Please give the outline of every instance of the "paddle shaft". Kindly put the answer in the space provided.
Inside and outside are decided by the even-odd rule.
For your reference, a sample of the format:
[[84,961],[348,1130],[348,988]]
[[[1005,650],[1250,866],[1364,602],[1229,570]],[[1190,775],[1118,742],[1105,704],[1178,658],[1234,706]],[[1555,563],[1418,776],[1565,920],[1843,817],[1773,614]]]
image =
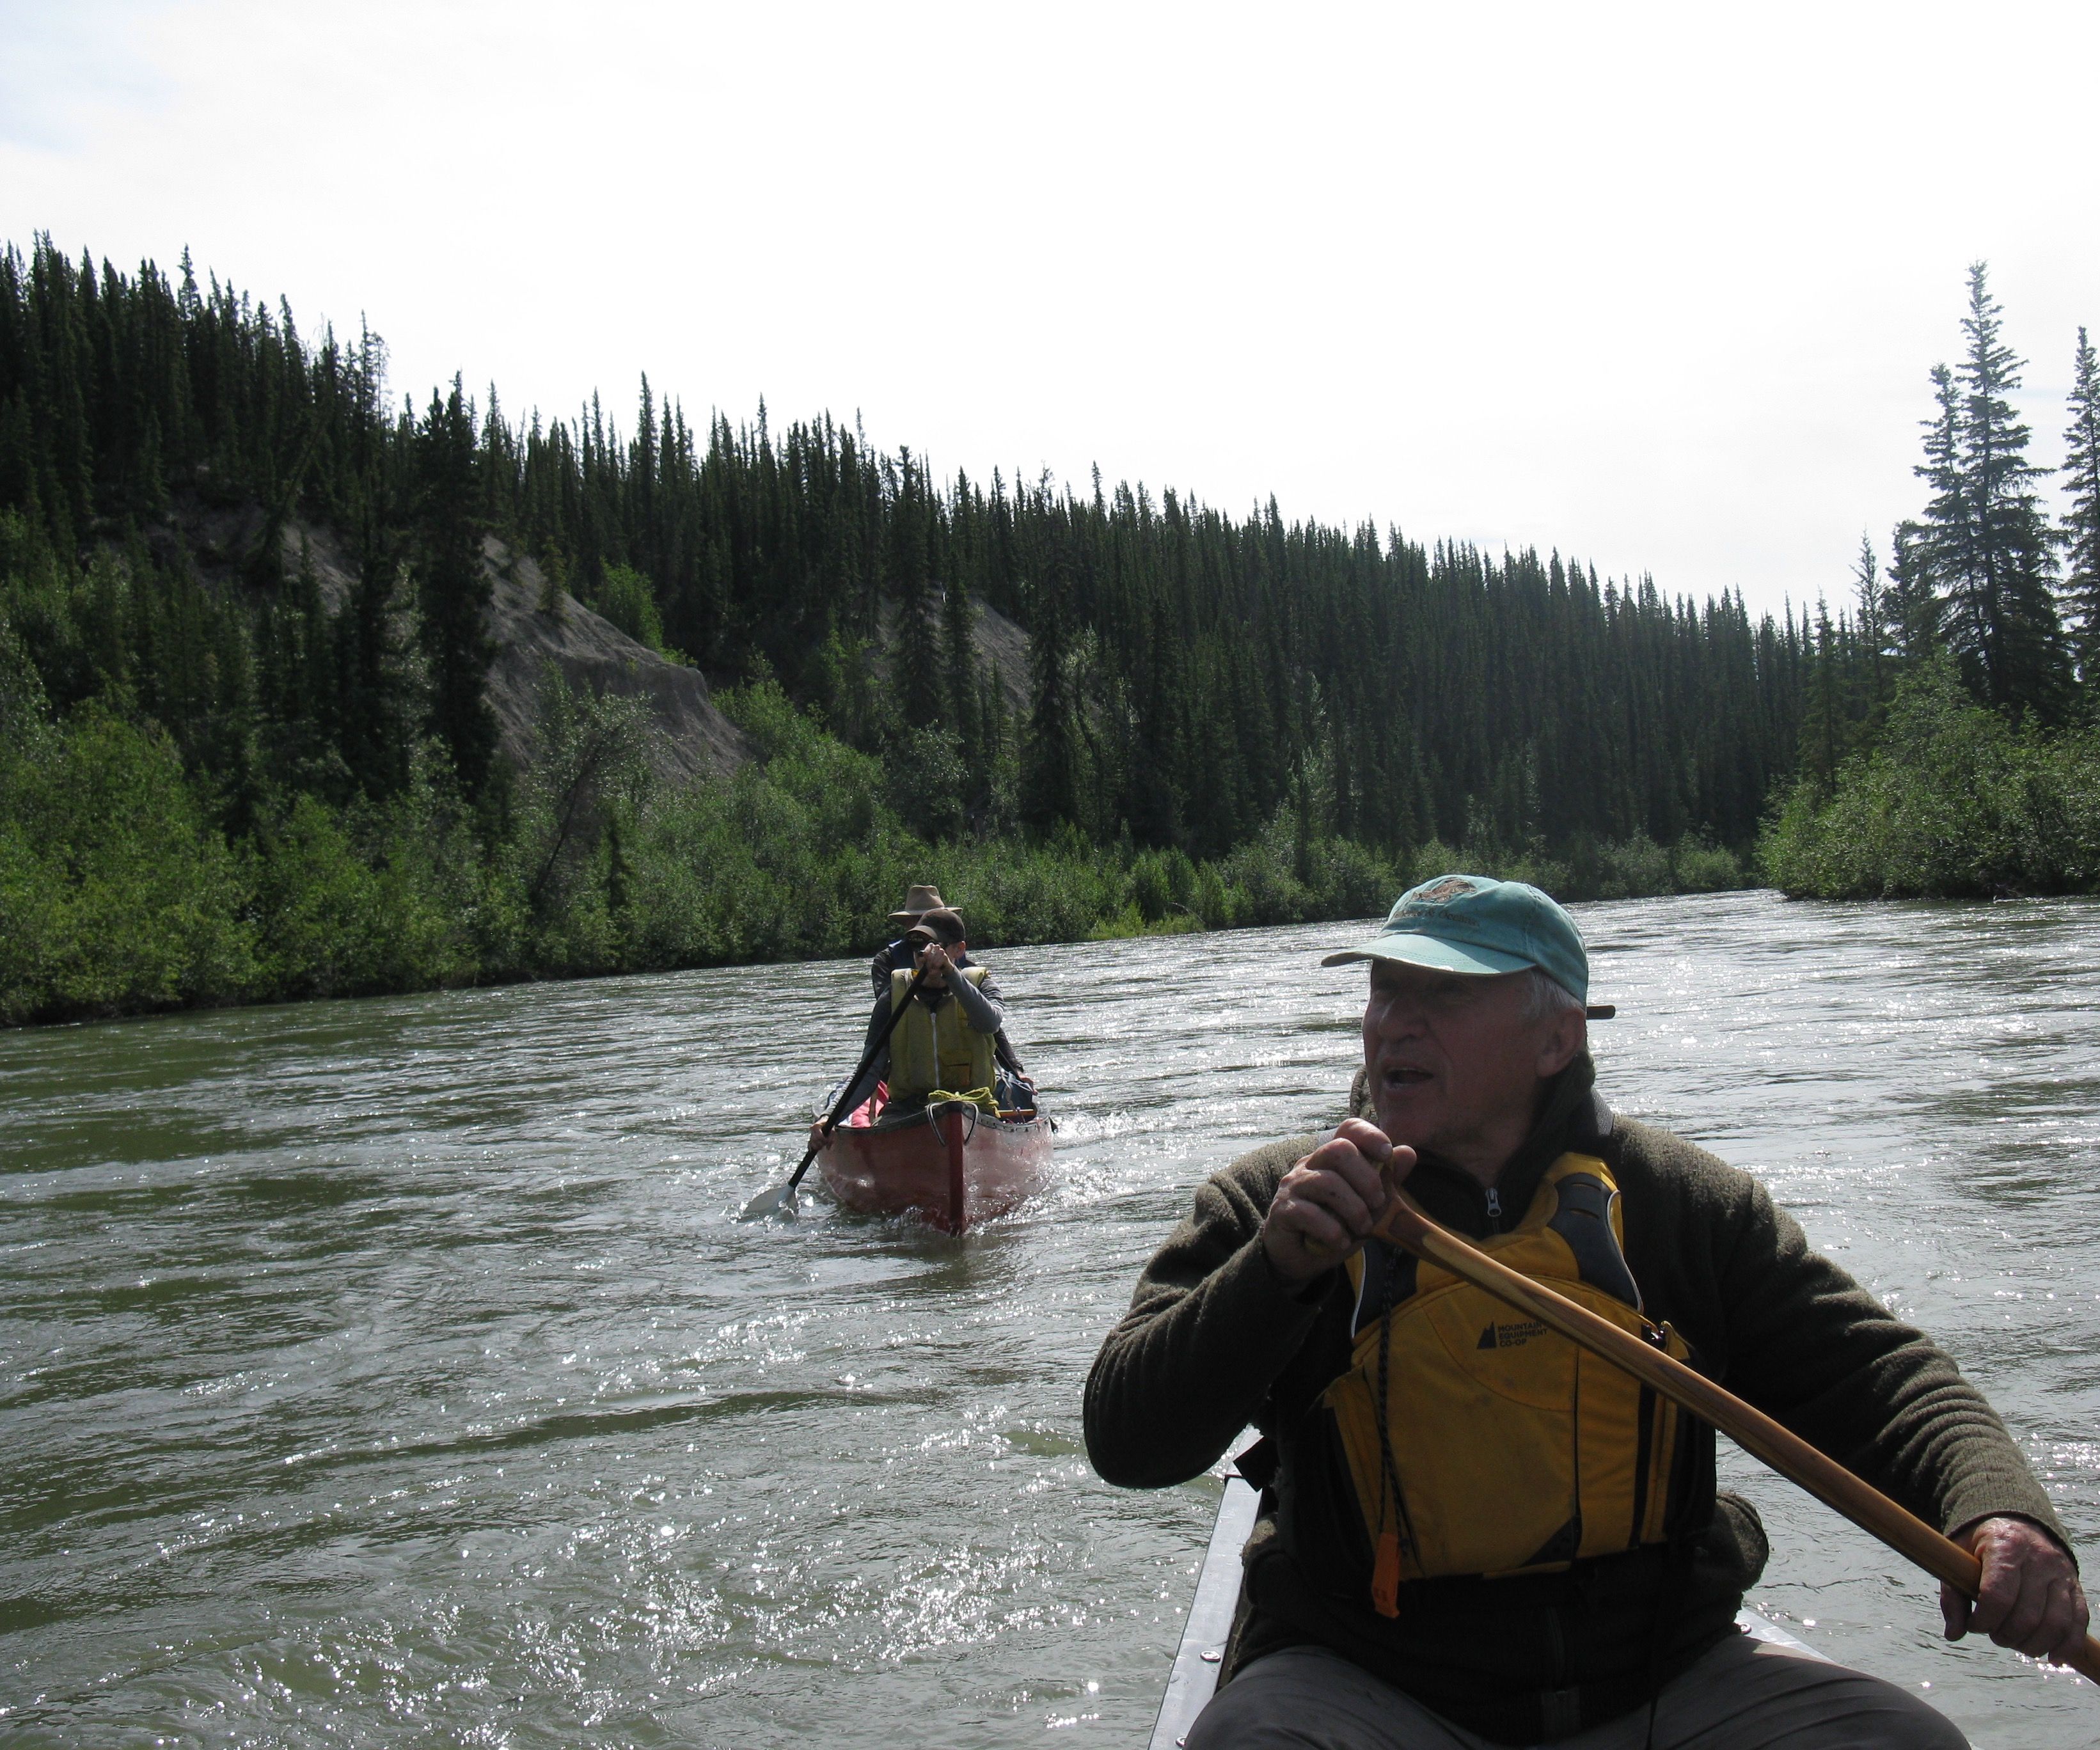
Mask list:
[[811,1145],[784,1188],[785,1192],[792,1192],[845,1113],[858,1085],[889,1039],[924,978],[924,968],[915,971],[902,1001],[894,1005],[884,1026],[854,1071],[839,1099],[823,1123],[823,1137]]
[[[1605,1319],[1502,1263],[1433,1222],[1403,1192],[1395,1192],[1372,1234],[1427,1260],[1532,1316],[1633,1376],[1729,1436],[1755,1457],[1935,1577],[1974,1600],[1982,1573],[1978,1558],[1768,1417],[1690,1368]],[[2069,1664],[2083,1675],[2100,1683],[2100,1643],[2089,1635]]]

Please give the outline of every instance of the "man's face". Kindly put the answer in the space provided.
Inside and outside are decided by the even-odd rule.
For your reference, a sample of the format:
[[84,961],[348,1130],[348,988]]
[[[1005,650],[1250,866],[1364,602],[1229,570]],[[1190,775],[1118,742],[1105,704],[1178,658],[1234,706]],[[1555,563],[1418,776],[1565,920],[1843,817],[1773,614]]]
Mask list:
[[1526,1020],[1527,977],[1522,973],[1502,976],[1461,975],[1394,962],[1374,961],[1362,1028],[1365,1060],[1379,1125],[1395,1142],[1438,1154],[1462,1166],[1499,1167],[1532,1127],[1542,1082],[1566,1065],[1580,1045],[1581,1032],[1573,1016]]

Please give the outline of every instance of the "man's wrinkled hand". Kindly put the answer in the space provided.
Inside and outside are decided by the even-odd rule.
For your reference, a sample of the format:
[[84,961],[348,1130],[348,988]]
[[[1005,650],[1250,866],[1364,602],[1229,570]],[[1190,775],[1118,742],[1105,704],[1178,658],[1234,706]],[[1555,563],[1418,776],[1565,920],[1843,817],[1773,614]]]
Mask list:
[[1414,1150],[1394,1145],[1375,1126],[1353,1117],[1343,1122],[1332,1139],[1295,1164],[1280,1184],[1261,1229],[1263,1249],[1278,1275],[1289,1283],[1302,1284],[1339,1265],[1359,1249],[1388,1201],[1388,1187],[1402,1182],[1415,1162]]
[[1942,1585],[1941,1599],[1947,1639],[1957,1641],[1972,1630],[2032,1657],[2063,1664],[2080,1645],[2088,1629],[2088,1607],[2074,1565],[2056,1541],[2030,1520],[1995,1516],[1953,1532],[1953,1540],[1976,1554],[1983,1569],[1979,1597],[1973,1604],[1952,1587]]

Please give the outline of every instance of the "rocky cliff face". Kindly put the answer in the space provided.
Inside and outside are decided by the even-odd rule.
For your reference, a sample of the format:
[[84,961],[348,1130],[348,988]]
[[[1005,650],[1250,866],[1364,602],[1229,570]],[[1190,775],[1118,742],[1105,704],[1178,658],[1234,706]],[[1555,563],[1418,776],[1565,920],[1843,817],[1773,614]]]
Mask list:
[[1030,659],[1029,633],[986,603],[975,603],[973,637],[980,663],[997,665],[1004,707],[1017,718],[1025,721],[1030,703]]
[[642,698],[650,704],[660,734],[655,757],[660,775],[677,779],[729,772],[748,757],[743,736],[712,703],[707,682],[699,672],[658,655],[564,593],[557,596],[558,612],[544,611],[547,580],[536,561],[491,536],[483,542],[483,561],[492,578],[492,594],[485,623],[497,650],[488,675],[486,694],[501,725],[504,752],[520,765],[530,760],[540,693],[551,664],[573,690]]
[[[483,538],[482,556],[492,592],[484,624],[495,651],[487,679],[487,696],[501,727],[503,752],[518,768],[531,764],[540,697],[550,666],[576,690],[633,696],[647,701],[660,733],[653,758],[661,776],[675,780],[732,772],[750,756],[743,736],[713,704],[707,680],[699,671],[661,657],[562,591],[549,597],[546,576],[536,560],[492,536]],[[170,546],[178,531],[206,574],[230,580],[265,536],[264,514],[258,506],[209,511],[193,504],[183,506],[160,535]],[[329,527],[292,522],[280,533],[282,563],[287,578],[309,566],[330,611],[339,611],[355,585],[355,563],[344,542]],[[1030,648],[1027,632],[986,606],[975,606],[973,638],[980,664],[997,666],[1007,708],[1024,719],[1030,701]],[[871,660],[886,681],[894,655],[894,610],[885,603]]]
[[[997,668],[1004,707],[1015,718],[1025,721],[1031,702],[1030,637],[1024,628],[984,602],[973,602],[972,641],[977,663],[984,669]],[[894,604],[885,600],[880,606],[871,655],[872,669],[886,685],[895,676],[898,620]]]
[[[492,590],[483,625],[495,648],[485,690],[501,729],[502,751],[520,769],[531,763],[540,694],[551,666],[574,690],[639,697],[648,702],[660,733],[652,756],[660,776],[677,780],[732,771],[749,756],[740,733],[712,704],[708,683],[699,671],[667,660],[563,592],[554,596],[555,611],[544,610],[547,580],[537,562],[492,536],[483,542],[482,558]],[[282,562],[288,578],[309,566],[330,611],[338,611],[355,584],[355,562],[332,529],[295,522],[282,531]],[[186,531],[204,562],[227,569],[261,531],[261,512],[254,510],[193,519]]]

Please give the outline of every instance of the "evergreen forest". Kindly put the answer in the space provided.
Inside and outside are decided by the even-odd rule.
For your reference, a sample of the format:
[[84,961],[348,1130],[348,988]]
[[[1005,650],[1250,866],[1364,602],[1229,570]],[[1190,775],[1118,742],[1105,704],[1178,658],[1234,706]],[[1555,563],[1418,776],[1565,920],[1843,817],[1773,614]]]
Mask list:
[[[0,252],[0,1021],[851,953],[875,946],[905,884],[937,881],[984,944],[1369,915],[1415,875],[1459,865],[1529,875],[1571,898],[1740,884],[1775,801],[1805,819],[1873,743],[1912,673],[1939,676],[2018,740],[2080,721],[2094,674],[2092,537],[2058,582],[2056,533],[2018,520],[2032,482],[1999,446],[1977,464],[1974,386],[1948,378],[1942,492],[1852,614],[1753,618],[1734,593],[1696,603],[1562,558],[1285,520],[1275,503],[1241,516],[1145,487],[946,475],[827,417],[699,428],[645,379],[626,431],[594,399],[573,418],[509,417],[494,388],[395,397],[378,335],[302,334],[293,316],[193,271],[122,272],[37,240]],[[663,659],[699,671],[739,738],[741,757],[695,775],[667,776],[642,703],[547,678],[526,758],[507,757],[488,690],[494,553],[530,556],[549,622],[586,607]],[[348,584],[324,590],[307,553],[322,537],[351,558]],[[1976,465],[1998,483],[1975,528],[1955,503]],[[995,619],[1025,634],[1008,673],[977,634]]]

